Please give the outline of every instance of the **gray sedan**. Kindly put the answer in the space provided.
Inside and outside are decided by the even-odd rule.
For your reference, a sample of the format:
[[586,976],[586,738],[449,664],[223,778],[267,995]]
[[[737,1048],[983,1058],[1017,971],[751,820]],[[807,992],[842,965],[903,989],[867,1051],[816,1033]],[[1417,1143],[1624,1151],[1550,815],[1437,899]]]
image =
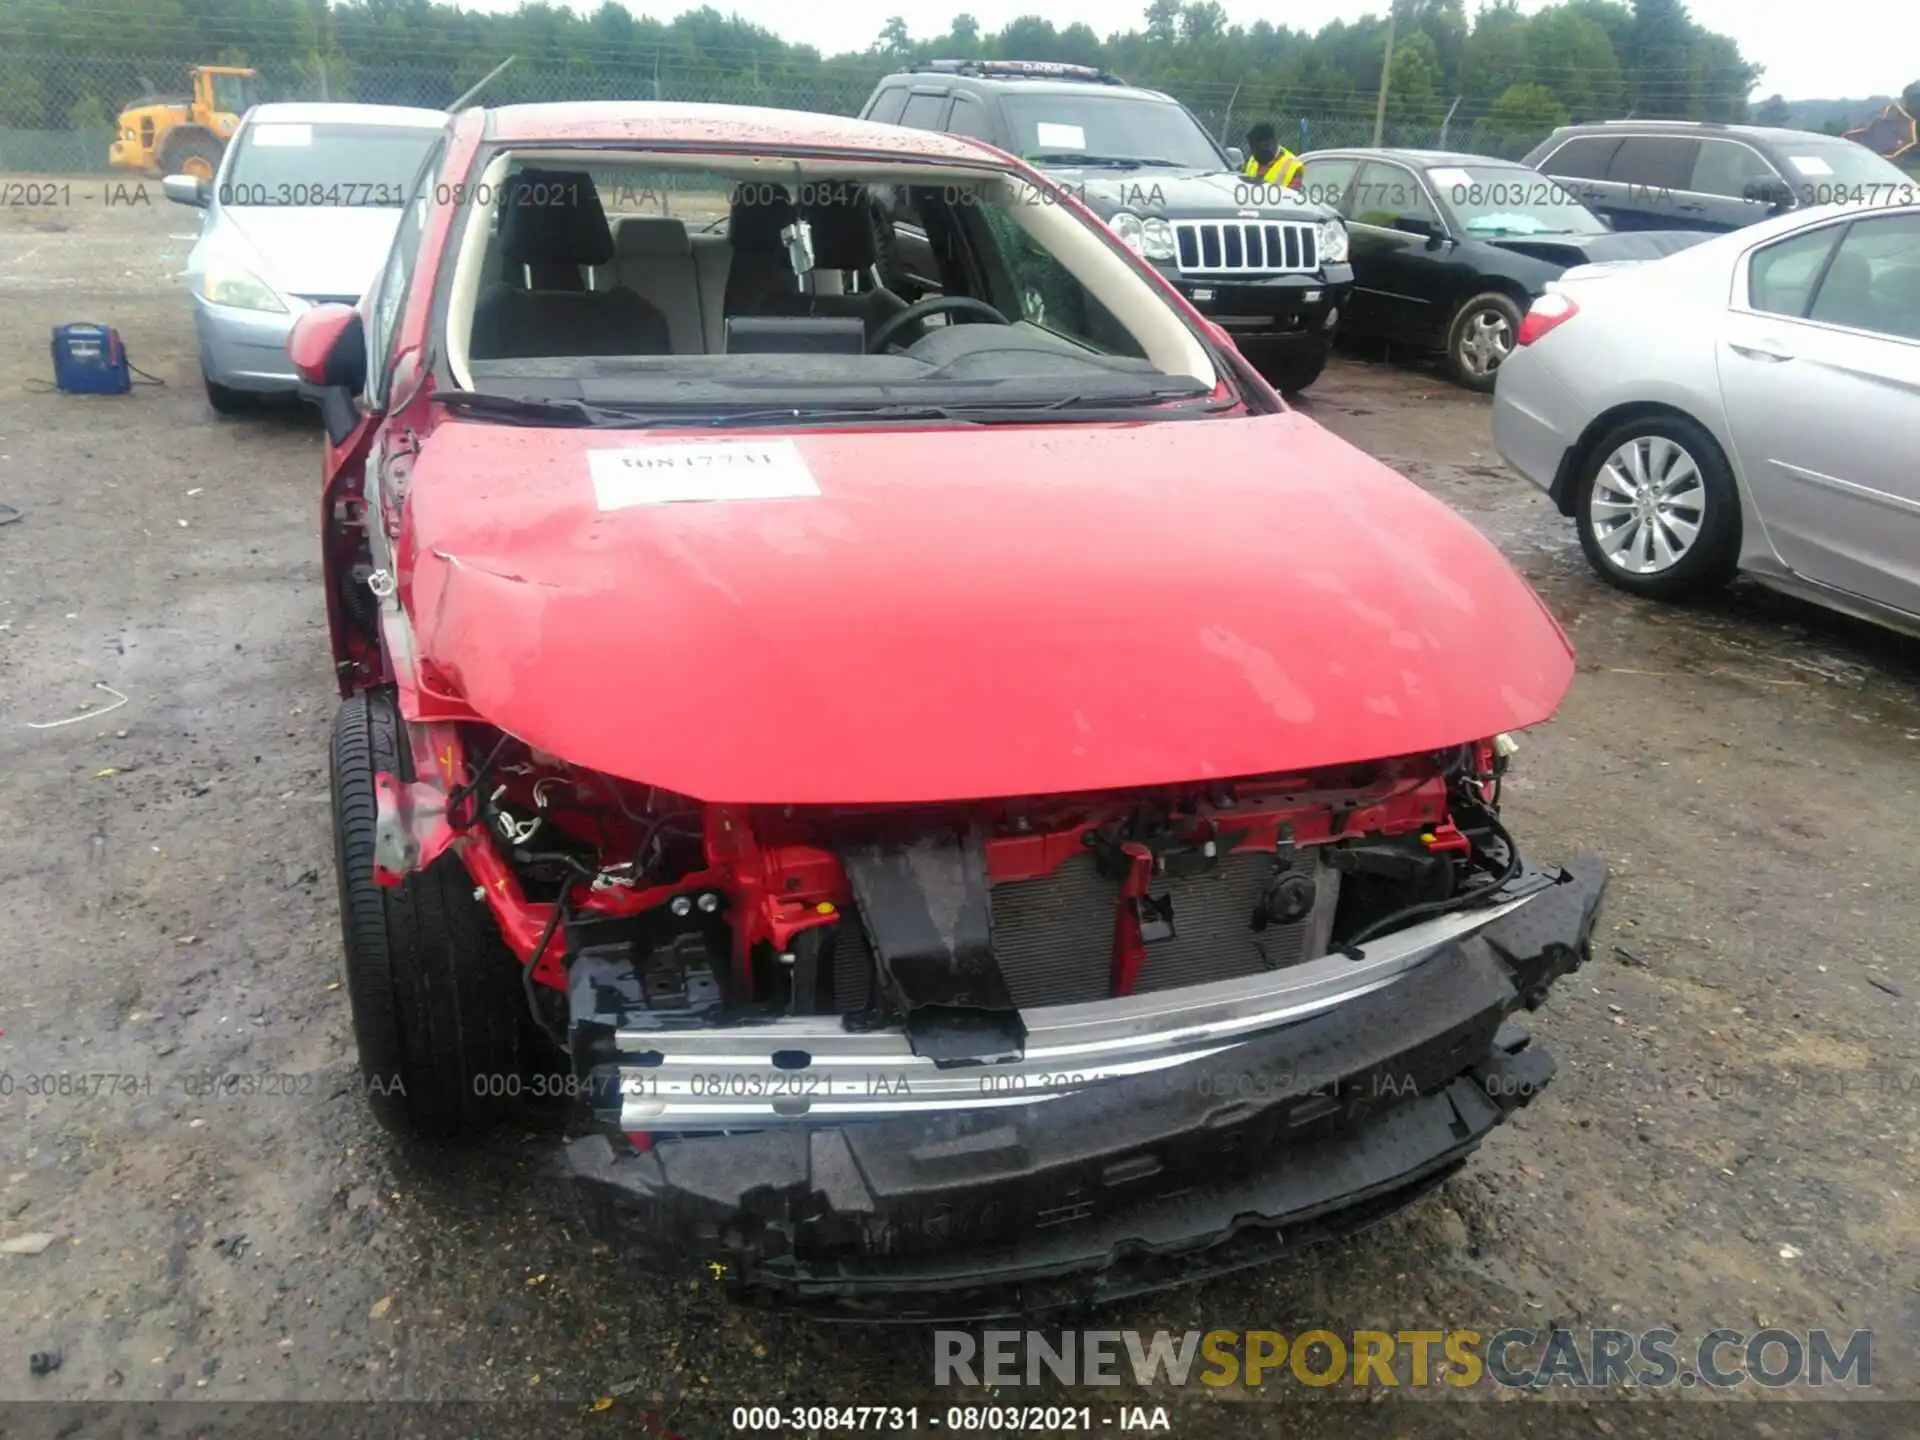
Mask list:
[[410,186],[449,118],[440,110],[334,103],[261,105],[249,111],[236,131],[212,182],[178,174],[163,181],[168,198],[207,212],[187,265],[207,397],[215,410],[230,414],[260,394],[295,392],[299,386],[284,347],[295,318],[316,303],[358,301],[386,260]]
[[1585,267],[1566,272],[1524,317],[1520,344],[1499,371],[1493,427],[1499,451],[1574,520],[1585,555],[1601,578],[1637,595],[1673,600],[1710,590],[1742,570],[1777,589],[1920,634],[1920,207],[1832,207],[1780,217],[1647,264]]

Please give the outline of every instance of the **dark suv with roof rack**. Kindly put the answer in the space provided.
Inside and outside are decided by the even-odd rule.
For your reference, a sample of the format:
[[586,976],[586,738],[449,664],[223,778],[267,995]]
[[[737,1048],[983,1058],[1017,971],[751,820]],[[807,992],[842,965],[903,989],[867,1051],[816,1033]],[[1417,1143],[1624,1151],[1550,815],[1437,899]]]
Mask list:
[[1843,138],[1805,131],[1701,122],[1627,120],[1560,127],[1525,157],[1525,164],[1568,185],[1585,205],[1619,229],[1731,231],[1791,210],[1833,203],[1874,204],[1910,203],[1920,191],[1920,182],[1865,146]]
[[[1335,213],[1292,189],[1243,177],[1239,151],[1222,148],[1193,114],[1171,96],[1133,86],[1097,68],[1050,62],[933,60],[881,79],[860,118],[969,136],[1020,157],[1044,173],[1060,192],[1088,206],[1240,347],[1284,392],[1305,389],[1322,371],[1352,282],[1346,229]],[[909,224],[895,224],[901,283],[939,273],[914,259],[925,243]]]

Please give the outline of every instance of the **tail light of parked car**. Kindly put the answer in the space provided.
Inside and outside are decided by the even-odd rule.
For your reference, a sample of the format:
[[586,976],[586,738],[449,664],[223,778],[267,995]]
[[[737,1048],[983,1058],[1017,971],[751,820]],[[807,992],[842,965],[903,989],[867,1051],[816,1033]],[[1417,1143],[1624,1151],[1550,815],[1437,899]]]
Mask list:
[[1579,313],[1579,308],[1576,302],[1564,294],[1548,293],[1535,300],[1522,321],[1517,340],[1519,346],[1531,345]]

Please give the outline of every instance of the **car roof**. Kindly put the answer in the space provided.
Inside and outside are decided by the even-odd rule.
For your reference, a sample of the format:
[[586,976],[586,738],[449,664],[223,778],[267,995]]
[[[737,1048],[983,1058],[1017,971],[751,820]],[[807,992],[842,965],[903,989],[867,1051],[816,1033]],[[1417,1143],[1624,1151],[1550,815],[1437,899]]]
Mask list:
[[762,107],[674,102],[609,101],[521,104],[487,110],[487,133],[490,140],[526,146],[542,142],[633,141],[721,147],[767,145],[877,152],[905,157],[992,162],[996,157],[986,148],[962,137],[812,112]]
[[900,71],[886,77],[882,83],[897,81],[926,85],[931,81],[942,82],[943,88],[976,88],[996,90],[1010,94],[1091,97],[1113,97],[1146,99],[1157,103],[1178,104],[1172,95],[1143,87],[1124,84],[1041,78],[987,75],[946,71]]
[[444,128],[450,119],[445,111],[415,107],[345,102],[273,102],[252,106],[246,117],[249,123],[269,122],[276,123],[383,125],[420,128]]
[[1471,165],[1523,169],[1529,168],[1522,163],[1497,157],[1462,152],[1391,147],[1331,147],[1325,150],[1309,152],[1302,160],[1309,161],[1316,157],[1342,156],[1388,160],[1424,168]]
[[1845,141],[1845,137],[1829,135],[1811,130],[1714,122],[1659,120],[1624,120],[1611,122],[1578,124],[1561,127],[1555,132],[1555,138],[1565,138],[1575,135],[1615,135],[1635,133],[1669,133],[1684,136],[1724,136],[1781,145],[1803,145],[1810,142],[1832,143]]

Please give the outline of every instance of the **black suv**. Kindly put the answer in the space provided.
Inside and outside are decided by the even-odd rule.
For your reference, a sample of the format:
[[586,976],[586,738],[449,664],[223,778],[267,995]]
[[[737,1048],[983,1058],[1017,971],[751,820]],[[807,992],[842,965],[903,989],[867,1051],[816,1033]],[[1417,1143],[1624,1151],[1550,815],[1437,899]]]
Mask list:
[[1730,231],[1794,209],[1834,203],[1877,204],[1908,203],[1920,195],[1920,182],[1871,150],[1846,139],[1806,131],[1682,121],[1619,121],[1561,127],[1525,157],[1525,164],[1559,180],[1617,229]]
[[1352,281],[1346,228],[1333,212],[1289,188],[1242,177],[1239,151],[1223,149],[1189,111],[1170,96],[1135,87],[1095,68],[1048,62],[935,60],[881,79],[860,118],[969,136],[1027,160],[1063,193],[1087,205],[1239,346],[1283,392],[1303,389],[1321,373]]

